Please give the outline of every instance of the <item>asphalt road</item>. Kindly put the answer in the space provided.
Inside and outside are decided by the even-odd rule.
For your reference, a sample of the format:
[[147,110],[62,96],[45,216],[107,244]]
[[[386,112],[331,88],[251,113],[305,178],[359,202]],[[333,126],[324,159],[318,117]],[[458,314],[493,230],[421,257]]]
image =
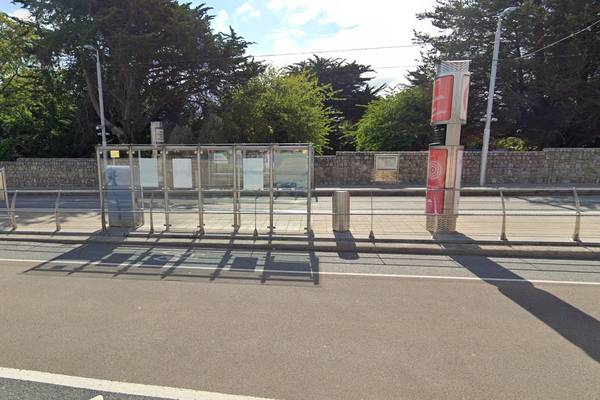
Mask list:
[[34,382],[29,382],[25,383],[20,380],[0,378],[0,392],[3,400],[100,400],[163,400],[157,397],[140,396],[94,390],[75,388],[62,385],[58,385]]
[[[65,375],[278,399],[428,399],[439,398],[566,399],[598,399],[600,384],[600,262],[584,261],[361,254],[353,253],[265,252],[189,249],[142,248],[113,245],[0,244],[0,367],[50,372]],[[36,391],[39,383],[0,380],[0,398],[8,398],[2,390]]]

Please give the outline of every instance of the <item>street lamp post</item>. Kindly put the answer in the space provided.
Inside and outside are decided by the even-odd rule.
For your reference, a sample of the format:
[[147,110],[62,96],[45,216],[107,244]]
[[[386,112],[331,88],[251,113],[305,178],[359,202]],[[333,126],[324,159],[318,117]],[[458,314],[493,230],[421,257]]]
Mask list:
[[84,48],[96,51],[96,67],[98,88],[99,108],[100,117],[101,125],[101,134],[102,144],[103,160],[105,167],[107,164],[107,151],[106,128],[105,117],[104,112],[103,89],[101,70],[101,66],[100,59],[99,50],[93,46],[89,45],[84,45]]
[[480,181],[480,186],[485,185],[488,151],[490,136],[490,128],[492,120],[492,112],[498,59],[501,34],[501,28],[502,18],[511,12],[515,11],[517,7],[508,7],[499,14],[498,19],[494,45],[490,80],[489,85],[487,105],[481,158]]

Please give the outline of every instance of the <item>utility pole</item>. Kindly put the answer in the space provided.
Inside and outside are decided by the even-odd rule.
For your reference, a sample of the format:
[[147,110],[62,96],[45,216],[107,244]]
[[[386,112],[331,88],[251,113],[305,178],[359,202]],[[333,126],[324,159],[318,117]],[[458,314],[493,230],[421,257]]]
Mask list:
[[486,114],[481,157],[480,176],[480,186],[484,186],[486,178],[487,160],[490,137],[490,130],[492,117],[493,101],[495,89],[495,84],[501,35],[501,28],[502,18],[511,12],[515,11],[517,7],[508,7],[499,14],[498,19],[494,45],[488,94]]
[[100,58],[99,51],[96,47],[89,45],[84,45],[84,48],[96,51],[96,61],[97,83],[98,87],[99,109],[101,125],[101,131],[102,147],[104,167],[107,165],[107,148],[106,131],[106,127],[104,111],[103,88],[101,68]]

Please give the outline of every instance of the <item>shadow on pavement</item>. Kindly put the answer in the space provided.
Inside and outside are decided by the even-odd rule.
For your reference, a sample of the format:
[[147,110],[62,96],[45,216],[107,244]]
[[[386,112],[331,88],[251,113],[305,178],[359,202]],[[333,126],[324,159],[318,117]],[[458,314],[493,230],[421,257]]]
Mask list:
[[123,246],[122,240],[113,244],[85,244],[26,270],[25,274],[39,273],[66,276],[81,274],[127,278],[182,279],[193,278],[214,281],[220,279],[230,279],[253,280],[263,283],[270,281],[287,281],[319,284],[319,258],[315,255],[312,239],[308,243],[308,250],[304,252],[282,252],[274,255],[268,250],[256,253],[250,250],[233,251],[230,247],[222,249],[204,249],[195,247],[181,248],[170,248],[150,246],[144,248]]
[[[20,192],[16,195],[15,208],[16,208],[15,217],[18,232],[56,232],[56,222],[57,216],[54,212],[57,198],[57,193],[27,192]],[[81,225],[81,222],[75,222],[83,216],[91,219],[84,223],[89,224],[91,220],[97,224],[97,229],[91,229],[96,232],[100,230],[100,206],[98,194],[71,194],[67,192],[61,194],[59,203],[60,207],[58,217],[59,224],[65,227],[75,225],[88,231],[89,225]],[[0,232],[8,233],[13,231],[9,218],[9,213],[6,207],[6,203],[3,199],[0,203]],[[8,195],[9,208],[15,199],[15,193]]]
[[[578,347],[596,362],[600,363],[600,321],[556,296],[542,289],[535,287],[532,283],[510,270],[485,257],[477,256],[451,256],[451,258],[487,283],[496,287],[506,297],[541,321],[571,343]],[[523,282],[513,282],[518,279]]]
[[349,260],[356,260],[360,258],[357,251],[356,242],[354,237],[350,231],[346,232],[335,232],[334,230],[334,234],[336,245],[338,249],[337,255],[342,259]]

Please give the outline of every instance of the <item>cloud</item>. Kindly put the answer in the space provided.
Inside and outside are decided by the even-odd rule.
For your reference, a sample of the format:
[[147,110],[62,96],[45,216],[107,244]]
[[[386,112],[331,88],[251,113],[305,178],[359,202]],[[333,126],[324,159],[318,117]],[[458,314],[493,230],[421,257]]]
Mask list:
[[286,52],[298,49],[300,45],[299,40],[307,36],[307,32],[296,28],[291,28],[287,29],[278,29],[274,31],[266,36],[267,40],[270,42],[272,47],[276,49],[287,49]]
[[245,15],[249,17],[250,18],[255,18],[260,16],[261,14],[259,10],[252,4],[249,2],[245,2],[235,10],[235,14],[240,16]]
[[[363,1],[355,0],[270,0],[267,9],[281,17],[288,27],[301,28],[309,34],[299,39],[291,35],[272,42],[273,52],[279,53],[388,46],[411,44],[413,37],[413,29],[430,32],[436,32],[427,21],[418,21],[415,14],[432,8],[435,4],[435,0],[407,1],[371,0],[366,5]],[[319,54],[322,56],[343,58],[376,67],[390,67],[419,64],[420,54],[420,47],[406,47],[392,49],[331,53]],[[392,85],[405,81],[406,72],[414,67],[377,69],[377,82],[386,82]],[[310,56],[307,55],[268,58],[267,61],[279,66],[297,62]],[[333,33],[321,34],[303,26],[309,23],[313,26],[337,26]]]
[[218,32],[224,33],[229,31],[229,26],[228,22],[229,18],[228,12],[224,10],[220,10],[213,19],[211,24],[213,29]]
[[301,26],[317,18],[323,11],[323,9],[317,1],[313,1],[305,0],[307,1],[289,0],[271,0],[268,5],[268,9],[277,12],[283,12],[289,24],[293,26]]
[[19,8],[10,13],[9,12],[9,16],[23,20],[27,21],[31,21],[32,19],[31,15],[29,11],[25,9]]

